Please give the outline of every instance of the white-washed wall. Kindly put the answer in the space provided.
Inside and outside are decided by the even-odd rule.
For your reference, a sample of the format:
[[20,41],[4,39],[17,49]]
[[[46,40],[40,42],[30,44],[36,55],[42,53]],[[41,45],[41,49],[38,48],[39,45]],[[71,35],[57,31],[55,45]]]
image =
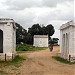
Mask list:
[[13,48],[15,49],[13,49],[15,53],[16,48],[16,29],[13,29],[14,36],[13,34],[14,39],[13,39],[14,41],[13,45],[15,46]]
[[59,53],[62,53],[63,49],[63,47],[62,42],[63,42],[62,38],[63,38],[62,34],[63,34],[61,30],[60,33],[60,49]]
[[4,47],[3,51],[4,49],[4,53],[8,52],[11,53],[13,48],[13,39],[12,38],[13,36],[12,31],[13,33],[12,29],[12,25],[9,23],[5,25],[4,28],[4,32],[3,30],[4,34],[3,32],[4,37],[3,41]]
[[[60,52],[59,53],[62,53],[64,55],[64,58],[68,58],[69,55],[73,55],[74,52],[75,51],[75,47],[74,47],[74,34],[75,34],[74,30],[75,31],[73,26],[68,27],[60,31]],[[69,50],[69,53],[68,54],[66,53],[66,44],[63,46],[63,40],[62,39],[63,39],[63,34],[65,34],[65,37],[66,37],[66,32],[69,35],[68,38],[69,38],[68,44],[69,43],[69,48],[67,48]],[[63,50],[65,49],[64,53],[63,53]],[[65,40],[66,41],[66,40]],[[64,47],[65,47],[65,48]]]
[[70,34],[70,38],[69,47],[69,55],[72,55],[74,50],[74,27],[72,25],[69,29]]
[[[8,21],[8,23],[6,24],[0,24],[0,28],[3,32],[3,54],[6,53],[8,57],[9,56],[11,56],[13,55],[11,54],[16,52],[16,29],[13,28],[13,23],[12,23]],[[6,22],[7,22],[7,21],[6,20]]]
[[48,38],[34,38],[34,46],[39,47],[48,47]]
[[75,27],[73,28],[74,30],[74,38],[73,39],[74,43],[74,47],[72,55],[75,57]]

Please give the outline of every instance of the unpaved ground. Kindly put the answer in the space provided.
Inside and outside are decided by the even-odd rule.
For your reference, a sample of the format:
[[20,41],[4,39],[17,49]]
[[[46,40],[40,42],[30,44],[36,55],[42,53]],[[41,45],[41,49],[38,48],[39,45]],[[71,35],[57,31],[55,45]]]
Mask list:
[[24,60],[21,66],[16,68],[17,67],[10,66],[7,68],[2,68],[3,70],[9,73],[9,75],[75,75],[75,71],[74,73],[75,69],[75,65],[74,64],[72,65],[64,64],[59,62],[52,58],[52,56],[56,55],[59,49],[59,47],[54,47],[54,51],[52,52],[51,53],[48,49],[46,50],[38,51],[34,52],[22,53],[19,55],[26,56],[27,56],[27,60]]

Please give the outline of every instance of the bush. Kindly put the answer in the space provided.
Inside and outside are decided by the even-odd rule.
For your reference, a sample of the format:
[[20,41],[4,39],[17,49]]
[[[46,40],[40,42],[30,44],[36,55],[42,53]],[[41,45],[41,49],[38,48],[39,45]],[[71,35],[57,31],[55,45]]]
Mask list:
[[16,51],[32,51],[43,50],[47,48],[45,47],[35,47],[31,45],[23,44],[19,44],[18,46],[17,44]]
[[21,45],[17,45],[16,50],[17,51],[29,51],[33,49],[35,47],[30,45],[24,44],[19,44]]

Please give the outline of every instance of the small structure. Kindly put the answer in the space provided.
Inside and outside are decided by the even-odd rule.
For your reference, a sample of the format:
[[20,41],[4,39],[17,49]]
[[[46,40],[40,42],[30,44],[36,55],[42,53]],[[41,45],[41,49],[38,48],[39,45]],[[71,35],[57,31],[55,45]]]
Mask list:
[[48,47],[48,35],[34,35],[34,44],[32,44],[36,47]]
[[13,19],[10,19],[0,18],[0,57],[5,55],[6,53],[6,56],[11,57],[12,57],[12,54],[13,56],[16,52],[16,28],[15,23]]
[[60,50],[59,55],[65,59],[70,60],[68,61],[72,61],[75,60],[75,25],[74,21],[69,21],[71,22],[67,22],[67,23],[62,25],[60,28]]

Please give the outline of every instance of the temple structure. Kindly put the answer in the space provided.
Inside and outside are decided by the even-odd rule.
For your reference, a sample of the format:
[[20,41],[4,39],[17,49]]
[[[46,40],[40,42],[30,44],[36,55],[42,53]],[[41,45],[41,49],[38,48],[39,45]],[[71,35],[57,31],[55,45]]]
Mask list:
[[67,23],[62,25],[60,28],[60,47],[59,56],[63,57],[65,59],[73,61],[75,60],[75,22],[73,21],[69,21],[71,22],[67,22]]
[[12,55],[15,55],[16,51],[16,28],[15,23],[13,19],[1,18],[0,19],[0,57],[6,54],[7,57],[12,57]]

